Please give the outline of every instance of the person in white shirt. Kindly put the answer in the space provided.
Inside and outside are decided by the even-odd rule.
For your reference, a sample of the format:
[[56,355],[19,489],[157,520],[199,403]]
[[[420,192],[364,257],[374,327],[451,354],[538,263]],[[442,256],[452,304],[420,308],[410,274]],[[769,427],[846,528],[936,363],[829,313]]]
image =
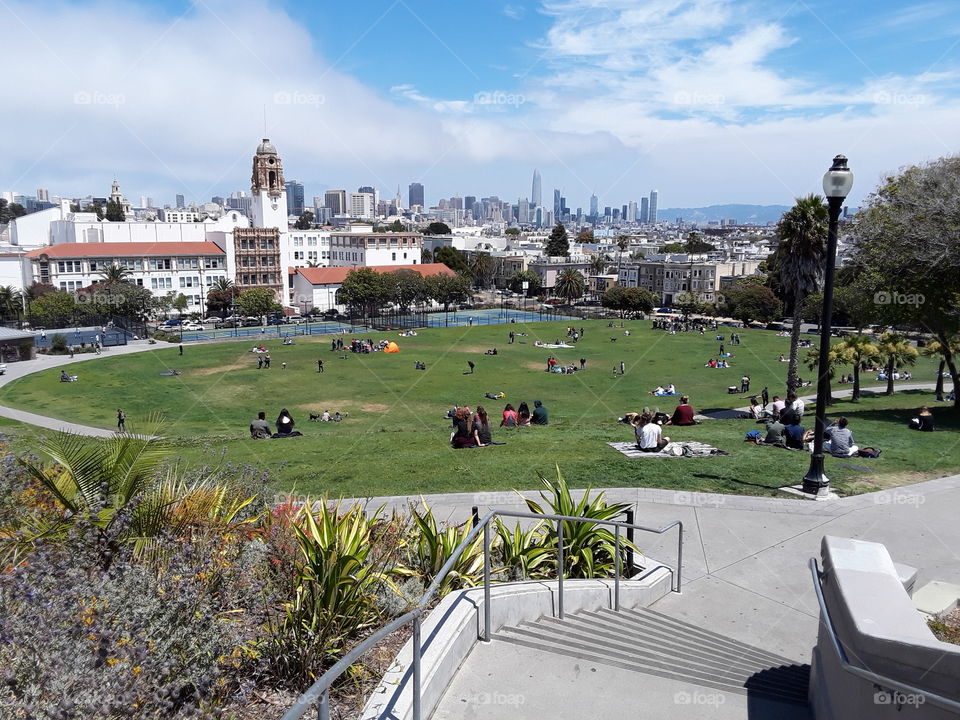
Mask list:
[[662,435],[661,426],[653,422],[650,412],[645,412],[640,417],[635,432],[638,448],[641,452],[659,452],[670,442],[670,438]]
[[667,388],[667,394],[671,395],[676,394],[675,384],[671,383],[670,383]]
[[797,414],[800,419],[802,419],[804,413],[805,405],[804,401],[800,397],[795,397],[791,403],[791,407]]

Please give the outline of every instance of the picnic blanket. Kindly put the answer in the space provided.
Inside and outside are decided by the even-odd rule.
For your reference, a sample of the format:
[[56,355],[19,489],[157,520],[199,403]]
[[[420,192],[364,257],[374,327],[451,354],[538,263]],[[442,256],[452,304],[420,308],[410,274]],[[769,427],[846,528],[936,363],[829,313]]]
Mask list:
[[[633,458],[666,458],[689,457],[706,457],[718,455],[729,455],[729,453],[704,443],[695,441],[671,442],[658,453],[643,452],[638,449],[635,441],[627,442],[608,442],[607,444],[628,457]],[[680,448],[682,453],[676,454],[674,448]]]

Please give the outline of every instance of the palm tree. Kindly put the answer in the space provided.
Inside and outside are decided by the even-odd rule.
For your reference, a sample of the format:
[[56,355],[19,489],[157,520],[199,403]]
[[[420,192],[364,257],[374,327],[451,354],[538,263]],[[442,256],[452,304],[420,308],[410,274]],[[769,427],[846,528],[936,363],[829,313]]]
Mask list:
[[578,298],[583,296],[585,288],[585,282],[582,274],[578,271],[571,268],[567,268],[561,272],[557,278],[554,290],[555,295],[564,299],[569,303]]
[[[833,405],[834,401],[832,394],[832,388],[830,382],[835,376],[836,366],[844,364],[844,359],[837,346],[831,346],[828,354],[828,358],[827,379],[828,377],[826,400],[826,405]],[[804,359],[804,364],[812,371],[817,371],[819,364],[819,348],[815,347],[810,347]]]
[[[930,340],[919,353],[925,357],[939,357],[939,362],[935,392],[937,401],[942,403],[944,385],[943,381],[946,364],[946,360],[942,351],[942,343],[938,340]],[[960,340],[955,340],[949,344],[953,355],[960,353]]]
[[620,235],[617,239],[617,245],[619,250],[618,261],[618,278],[622,265],[622,260],[623,252],[626,251],[630,243],[629,237],[625,235]]
[[234,282],[227,278],[220,278],[212,284],[210,291],[215,292],[231,292],[234,288]]
[[865,335],[851,335],[846,337],[835,346],[842,362],[853,365],[853,384],[852,401],[857,402],[860,398],[860,371],[862,367],[879,362],[880,356],[880,350],[870,337]]
[[0,286],[0,313],[4,318],[11,316],[18,318],[23,314],[23,297],[19,289],[9,286]]
[[781,241],[777,252],[779,261],[781,285],[793,304],[793,318],[787,380],[787,392],[791,392],[796,385],[798,354],[803,301],[807,296],[817,291],[823,273],[828,217],[827,207],[819,195],[812,194],[797,199],[795,206],[784,214],[777,226],[777,234]]
[[492,261],[489,253],[485,252],[477,252],[470,265],[469,269],[475,285],[479,289],[485,289],[489,282],[490,275],[492,271]]
[[591,273],[595,275],[603,274],[606,267],[606,258],[601,254],[597,254],[592,257],[589,265]]
[[887,378],[887,386],[885,394],[891,396],[894,392],[894,379],[893,374],[896,368],[914,365],[919,354],[918,350],[909,343],[905,336],[895,333],[886,333],[880,338],[879,349],[879,356],[885,367]]
[[99,272],[99,275],[103,281],[108,284],[127,282],[130,275],[131,271],[115,263],[113,263]]

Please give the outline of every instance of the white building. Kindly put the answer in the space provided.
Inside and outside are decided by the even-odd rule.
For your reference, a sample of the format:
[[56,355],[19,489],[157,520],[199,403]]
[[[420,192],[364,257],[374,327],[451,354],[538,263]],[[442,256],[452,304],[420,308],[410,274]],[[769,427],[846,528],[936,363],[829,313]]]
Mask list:
[[102,273],[113,264],[129,271],[128,282],[147,288],[158,298],[173,293],[186,295],[190,311],[204,311],[207,291],[217,280],[233,277],[233,269],[228,267],[226,251],[215,243],[205,242],[173,242],[151,243],[130,242],[108,243],[65,243],[30,251],[25,255],[30,264],[30,282],[48,283],[61,290],[75,292],[102,280]]
[[376,233],[372,232],[372,226],[352,226],[348,232],[330,232],[330,266],[362,266],[415,265],[420,264],[424,237],[418,233],[398,233],[394,232]]
[[202,217],[200,213],[196,210],[176,209],[164,208],[159,211],[159,218],[161,222],[170,223],[196,223],[201,221]]
[[347,193],[347,206],[346,211],[351,217],[363,219],[373,219],[376,215],[376,201],[374,193],[358,192]]

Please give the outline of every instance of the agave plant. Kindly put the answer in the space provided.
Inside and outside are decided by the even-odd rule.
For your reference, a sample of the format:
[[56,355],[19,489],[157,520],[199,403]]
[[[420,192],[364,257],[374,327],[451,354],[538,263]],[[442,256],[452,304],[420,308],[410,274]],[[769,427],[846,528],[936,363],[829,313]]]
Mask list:
[[[616,542],[614,533],[605,526],[592,522],[561,521],[563,532],[564,556],[564,577],[575,578],[590,578],[611,576],[614,572]],[[526,499],[527,507],[534,513],[570,516],[600,520],[615,520],[631,507],[628,503],[607,504],[602,491],[591,498],[591,488],[586,489],[579,503],[574,500],[558,466],[556,479],[540,478],[548,490],[539,492],[548,510],[535,500]],[[553,554],[557,552],[557,523],[547,523],[541,545]],[[639,554],[638,548],[621,535],[620,544],[620,568],[626,568],[626,555],[628,548]]]
[[[417,577],[426,585],[432,583],[445,563],[452,557],[455,550],[466,538],[471,529],[469,522],[456,526],[439,524],[429,506],[424,501],[424,511],[410,510],[415,525],[413,538],[409,542],[410,556],[406,565],[396,569],[395,574],[406,577]],[[478,535],[459,555],[443,580],[439,589],[441,595],[458,588],[476,586],[483,578],[483,554],[482,535]]]
[[555,550],[542,544],[546,534],[544,521],[540,521],[527,530],[523,530],[518,521],[512,530],[498,518],[495,521],[496,546],[503,567],[502,572],[507,580],[536,579],[548,577],[552,569],[549,561],[555,554]]

